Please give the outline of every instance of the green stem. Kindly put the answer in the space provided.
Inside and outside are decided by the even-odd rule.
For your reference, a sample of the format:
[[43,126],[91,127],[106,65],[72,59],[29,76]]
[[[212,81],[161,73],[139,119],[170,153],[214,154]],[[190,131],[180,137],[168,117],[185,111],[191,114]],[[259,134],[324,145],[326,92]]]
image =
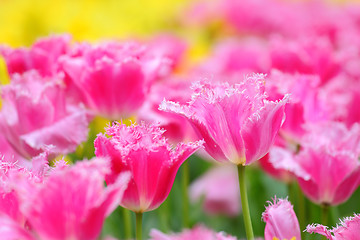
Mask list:
[[248,240],[253,240],[254,238],[250,214],[248,201],[247,196],[246,188],[245,175],[245,166],[239,165],[237,167],[238,171],[239,183],[241,199],[243,216],[244,220],[246,235]]
[[[325,204],[322,204],[321,207],[321,221],[322,225],[326,226],[328,224],[329,214],[329,205]],[[325,240],[328,238],[324,236],[323,235],[322,239]]]
[[127,209],[123,208],[122,210],[123,215],[124,229],[125,235],[125,239],[132,239],[132,231],[131,216],[131,212]]
[[183,164],[182,169],[182,195],[183,213],[183,228],[189,228],[189,201],[188,190],[190,174],[189,173],[189,165],[187,161]]
[[143,214],[140,212],[141,213],[135,213],[136,215],[136,240],[142,240],[142,218]]
[[340,217],[338,208],[337,206],[333,206],[332,208],[331,206],[330,212],[331,210],[331,214],[332,224],[333,224],[338,222]]
[[325,226],[328,224],[329,212],[329,205],[325,204],[322,204],[321,207],[321,224]]

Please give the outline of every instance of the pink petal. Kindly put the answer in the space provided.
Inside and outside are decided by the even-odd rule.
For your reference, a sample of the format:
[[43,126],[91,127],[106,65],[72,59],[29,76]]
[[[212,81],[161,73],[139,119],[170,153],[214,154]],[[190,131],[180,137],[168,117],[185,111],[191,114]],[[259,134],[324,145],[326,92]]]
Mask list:
[[271,203],[267,206],[265,211],[262,216],[263,219],[266,223],[264,236],[265,240],[273,240],[273,238],[284,239],[291,239],[294,237],[301,240],[299,223],[297,219],[296,215],[290,202],[286,200],[282,199],[274,199],[274,203]]
[[246,152],[246,165],[250,164],[254,161],[258,160],[266,154],[269,150],[271,145],[272,145],[276,135],[282,124],[285,118],[284,111],[285,104],[288,102],[289,96],[285,96],[283,100],[279,102],[265,102],[264,107],[259,109],[258,112],[255,112],[244,125],[241,130],[241,134],[243,138],[245,144]]

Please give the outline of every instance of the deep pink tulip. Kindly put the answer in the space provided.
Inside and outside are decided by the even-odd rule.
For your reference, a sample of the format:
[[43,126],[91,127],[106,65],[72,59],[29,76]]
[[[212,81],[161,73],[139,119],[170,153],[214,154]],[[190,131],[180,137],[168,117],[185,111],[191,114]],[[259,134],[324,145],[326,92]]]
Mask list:
[[145,97],[152,82],[157,79],[160,73],[168,68],[170,63],[161,54],[160,56],[149,53],[144,45],[133,42],[124,43],[112,42],[108,42],[96,46],[92,46],[85,43],[76,45],[71,54],[62,58],[62,67],[66,75],[66,83],[68,87],[79,94],[87,107],[99,115],[115,120],[130,116],[143,104]]
[[240,196],[237,172],[233,165],[229,166],[218,166],[210,170],[203,175],[197,179],[190,185],[189,194],[190,198],[193,202],[203,200],[203,208],[205,212],[212,215],[215,214],[224,214],[230,216],[235,216],[239,215],[241,208]]
[[284,199],[277,199],[275,198],[273,203],[270,202],[269,206],[267,206],[265,211],[262,216],[263,219],[266,223],[264,235],[265,240],[272,240],[277,239],[284,240],[282,239],[294,240],[292,239],[300,240],[301,238],[300,228],[298,220],[291,204],[288,200]]
[[12,75],[16,73],[22,74],[30,70],[36,70],[43,76],[50,76],[55,75],[59,67],[58,63],[58,59],[69,51],[70,46],[71,36],[67,35],[57,35],[37,40],[29,49],[23,48],[19,48],[13,49],[4,47],[0,50],[0,54],[4,56],[7,66],[9,74]]
[[330,122],[322,125],[312,125],[309,129],[309,134],[305,135],[303,141],[303,148],[297,156],[295,160],[307,176],[307,180],[302,176],[298,176],[298,182],[305,195],[313,201],[320,204],[325,204],[336,205],[342,203],[348,199],[360,184],[360,165],[358,158],[360,155],[360,125],[354,125],[349,131],[343,123],[334,123]]
[[0,215],[0,235],[6,239],[29,239],[46,240],[51,239],[55,240],[66,239],[86,240],[97,239],[101,232],[103,221],[118,205],[130,177],[130,173],[125,173],[121,175],[115,180],[114,184],[105,188],[103,184],[105,174],[109,171],[109,167],[107,163],[104,159],[96,159],[89,161],[83,161],[79,162],[73,166],[62,168],[57,168],[48,172],[48,177],[40,184],[34,184],[31,192],[29,191],[26,196],[26,201],[22,201],[21,210],[24,214],[27,221],[25,226],[20,225],[6,215]]
[[23,157],[29,159],[44,151],[49,151],[56,154],[66,154],[75,150],[79,144],[87,139],[88,129],[88,125],[90,118],[86,111],[78,107],[67,104],[64,89],[61,81],[41,77],[36,71],[29,71],[22,75],[14,74],[11,84],[3,86],[1,94],[3,101],[3,105],[0,114],[0,129],[14,150]]
[[95,141],[95,154],[99,157],[109,157],[111,164],[111,173],[107,175],[106,180],[108,184],[112,184],[118,175],[126,170],[132,172],[132,177],[120,205],[135,212],[143,212],[150,211],[159,207],[169,194],[177,172],[181,164],[194,152],[202,146],[203,142],[201,141],[186,144],[182,143],[178,144],[176,148],[172,148],[166,139],[162,135],[164,131],[153,125],[148,126],[144,124],[138,125],[134,124],[128,127],[124,124],[115,123],[114,125],[106,129],[106,133],[110,138],[103,134],[99,134]]
[[227,82],[222,84],[200,83],[194,86],[194,92],[191,102],[186,105],[182,105],[168,101],[163,101],[159,109],[169,112],[177,113],[187,118],[190,122],[199,136],[205,140],[205,149],[212,157],[218,161],[229,162],[239,165],[248,165],[264,156],[269,150],[279,129],[283,122],[284,118],[284,108],[289,96],[285,96],[283,100],[276,102],[266,100],[264,81],[263,75],[254,75],[248,77],[241,83],[230,86]]
[[192,228],[194,229],[189,230],[185,230],[181,233],[177,234],[165,234],[156,229],[152,229],[150,233],[151,240],[193,240],[197,239],[206,240],[236,240],[237,238],[226,234],[222,232],[218,233],[215,232],[203,226],[199,225]]
[[100,235],[104,219],[117,207],[127,186],[130,175],[127,173],[118,177],[112,185],[105,188],[103,184],[104,176],[109,170],[105,160],[99,159],[91,161],[82,161],[73,166],[53,171],[44,184],[38,187],[30,198],[27,206],[25,206],[29,224],[33,230],[38,235],[40,239],[81,239],[85,240],[96,239]]
[[310,233],[317,233],[322,235],[326,237],[327,239],[332,240],[360,240],[360,215],[356,213],[353,217],[349,217],[342,220],[338,226],[330,230],[325,226],[318,224],[307,225],[306,231]]

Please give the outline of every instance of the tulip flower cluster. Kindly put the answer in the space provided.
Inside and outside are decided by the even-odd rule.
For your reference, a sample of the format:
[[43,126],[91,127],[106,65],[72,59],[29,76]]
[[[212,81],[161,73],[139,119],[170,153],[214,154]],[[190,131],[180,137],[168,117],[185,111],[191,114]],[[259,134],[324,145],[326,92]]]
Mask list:
[[[240,0],[215,0],[189,3],[188,9],[177,17],[176,22],[184,31],[194,28],[207,39],[208,52],[200,59],[195,59],[196,44],[190,39],[167,33],[145,39],[113,40],[94,42],[72,40],[71,34],[53,35],[39,39],[28,48],[14,48],[4,45],[0,46],[0,234],[0,239],[53,240],[68,239],[87,240],[91,239],[214,240],[256,239],[275,240],[291,240],[310,239],[314,233],[336,240],[360,240],[360,208],[356,205],[359,201],[360,169],[360,36],[360,5],[335,5],[318,1]],[[339,223],[334,229],[327,227]]]

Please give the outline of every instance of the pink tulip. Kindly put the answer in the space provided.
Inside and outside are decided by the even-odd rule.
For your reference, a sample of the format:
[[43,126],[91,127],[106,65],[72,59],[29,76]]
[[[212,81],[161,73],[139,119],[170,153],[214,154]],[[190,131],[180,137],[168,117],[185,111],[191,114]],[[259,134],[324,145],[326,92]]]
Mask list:
[[13,222],[21,227],[24,227],[26,222],[26,218],[21,208],[24,202],[28,201],[28,197],[33,191],[36,184],[42,183],[49,169],[48,162],[46,154],[42,154],[32,159],[31,164],[27,167],[22,166],[15,162],[4,159],[0,160],[0,215],[10,219]]
[[296,180],[296,176],[302,176],[303,179],[309,179],[310,177],[299,165],[299,163],[295,161],[295,157],[294,153],[286,149],[277,146],[273,146],[270,150],[269,154],[264,157],[259,161],[261,166],[265,172],[269,174],[273,177],[277,179],[286,183],[290,183]]
[[22,74],[30,70],[36,70],[43,76],[51,76],[55,75],[58,70],[58,59],[69,51],[69,47],[71,39],[71,36],[67,35],[62,35],[56,36],[56,35],[41,39],[40,39],[33,44],[30,49],[22,48],[13,49],[9,48],[5,48],[0,49],[0,54],[4,56],[7,66],[9,74],[12,75],[16,73]]
[[185,42],[179,38],[176,37],[169,34],[165,34],[157,36],[148,43],[148,47],[147,52],[150,57],[163,59],[169,62],[168,69],[165,64],[164,67],[159,73],[159,78],[167,76],[175,69],[179,67],[184,57],[185,53],[187,47]]
[[211,214],[225,214],[229,216],[235,216],[239,215],[241,208],[240,195],[238,183],[238,178],[236,169],[232,166],[217,166],[207,172],[202,176],[195,180],[191,185],[189,191],[190,198],[194,202],[203,199],[203,207],[206,213]]
[[167,131],[163,135],[172,142],[177,143],[188,139],[192,140],[196,139],[195,133],[189,123],[183,117],[173,113],[169,113],[162,111],[158,109],[160,104],[164,98],[174,101],[185,103],[190,99],[189,95],[191,95],[190,88],[191,83],[189,81],[170,78],[165,81],[158,82],[153,85],[149,94],[146,100],[141,108],[138,113],[137,120],[144,121],[150,123],[159,124],[159,126]]
[[14,75],[11,84],[7,85],[2,88],[1,96],[3,100],[3,105],[0,114],[0,128],[7,140],[17,153],[23,157],[29,159],[44,151],[49,151],[56,154],[66,154],[74,151],[79,144],[87,139],[89,117],[85,110],[78,107],[67,104],[63,87],[62,82],[52,79],[44,78],[34,71],[29,71],[22,75]]
[[228,75],[238,73],[239,75],[248,74],[255,72],[260,72],[264,73],[269,72],[270,66],[269,50],[266,41],[259,38],[251,37],[240,40],[228,39],[217,44],[211,57],[199,66],[196,70],[200,76],[211,73],[218,75]]
[[94,46],[85,43],[76,45],[71,54],[62,58],[62,66],[65,73],[67,86],[81,96],[87,107],[99,115],[115,120],[130,116],[143,104],[145,97],[152,82],[158,78],[161,71],[166,71],[170,63],[162,56],[157,56],[147,51],[145,46],[140,44],[130,42],[126,43],[109,42]]
[[322,88],[321,95],[322,99],[324,99],[330,110],[331,115],[332,119],[346,123],[349,128],[352,124],[360,122],[360,110],[358,107],[358,103],[360,100],[360,82],[358,81],[358,77],[351,77],[347,74],[343,74],[333,79]]
[[360,214],[356,214],[352,217],[348,217],[341,221],[341,224],[334,228],[330,230],[325,226],[318,224],[308,225],[306,229],[307,232],[312,233],[317,233],[322,235],[326,237],[327,239],[332,240],[360,240]]
[[17,153],[12,147],[7,140],[5,136],[2,135],[4,134],[0,134],[0,159],[4,160],[4,159],[9,162],[17,162],[15,161],[27,162],[27,160],[22,158]]
[[277,199],[275,198],[273,203],[270,202],[262,216],[263,219],[266,223],[264,236],[265,240],[282,239],[280,240],[286,239],[290,240],[295,239],[301,239],[300,229],[298,220],[291,204],[288,200],[284,199]]
[[109,157],[111,164],[111,173],[107,175],[106,180],[108,184],[112,184],[118,175],[125,171],[129,171],[133,174],[120,205],[135,212],[140,213],[153,210],[160,206],[169,194],[177,172],[181,164],[194,152],[202,146],[203,142],[201,141],[186,144],[182,143],[178,144],[176,148],[172,148],[165,138],[161,135],[165,132],[154,125],[147,126],[143,124],[139,125],[132,125],[128,127],[124,124],[115,123],[114,125],[107,128],[105,133],[111,138],[107,138],[104,134],[99,134],[95,140],[95,154],[99,157]]
[[304,136],[303,144],[303,148],[297,156],[296,161],[309,178],[306,179],[302,176],[298,176],[298,181],[301,188],[306,196],[316,203],[321,204],[325,204],[336,205],[342,203],[348,199],[360,184],[360,165],[358,158],[360,155],[360,125],[354,125],[349,131],[344,124],[331,122],[320,125],[312,125],[309,129],[310,133]]
[[182,105],[168,101],[163,101],[159,109],[169,112],[177,113],[187,118],[190,122],[199,136],[205,140],[205,149],[212,157],[218,161],[229,162],[239,165],[248,165],[264,156],[269,150],[279,129],[283,122],[284,118],[284,108],[289,96],[285,96],[283,100],[276,102],[266,100],[266,98],[263,75],[255,75],[255,74],[246,78],[242,83],[231,86],[226,83],[222,84],[200,83],[194,86],[194,92],[191,102],[186,105]]
[[285,106],[285,110],[286,118],[282,127],[280,130],[280,135],[285,141],[285,147],[297,148],[300,143],[301,137],[305,134],[304,124],[324,121],[330,119],[329,107],[326,101],[321,98],[321,90],[319,86],[320,79],[317,75],[295,74],[287,74],[273,69],[267,83],[266,89],[269,93],[270,99],[278,99],[289,93],[291,94],[291,102]]
[[23,239],[38,239],[42,240],[53,239],[71,239],[84,240],[97,239],[101,232],[103,221],[118,205],[130,177],[130,173],[125,173],[118,177],[112,186],[105,188],[103,184],[105,174],[110,170],[103,158],[90,161],[82,161],[73,166],[54,170],[49,173],[49,177],[46,178],[42,184],[37,184],[33,186],[32,192],[27,194],[27,201],[23,201],[21,208],[27,220],[27,224],[24,228],[11,219],[0,214],[0,222],[4,228],[0,228],[0,235],[7,239],[13,236]]
[[324,84],[339,73],[340,67],[339,61],[336,56],[332,45],[328,39],[315,37],[316,38],[307,38],[303,40],[290,41],[284,38],[276,38],[272,39],[270,49],[271,67],[278,70],[289,73],[314,74],[319,76],[322,84]]
[[25,207],[27,213],[29,224],[41,239],[97,239],[101,231],[104,219],[117,207],[127,186],[129,174],[125,174],[116,179],[114,184],[105,189],[103,184],[104,176],[108,170],[104,160],[94,161],[82,161],[71,167],[52,172],[44,185],[38,187],[29,200],[29,204]]
[[155,229],[152,229],[150,233],[151,240],[191,240],[195,239],[208,240],[236,240],[236,237],[231,236],[224,233],[223,232],[217,233],[203,226],[199,225],[192,228],[194,229],[189,230],[185,230],[181,233],[177,234],[170,234],[168,235],[161,232]]

